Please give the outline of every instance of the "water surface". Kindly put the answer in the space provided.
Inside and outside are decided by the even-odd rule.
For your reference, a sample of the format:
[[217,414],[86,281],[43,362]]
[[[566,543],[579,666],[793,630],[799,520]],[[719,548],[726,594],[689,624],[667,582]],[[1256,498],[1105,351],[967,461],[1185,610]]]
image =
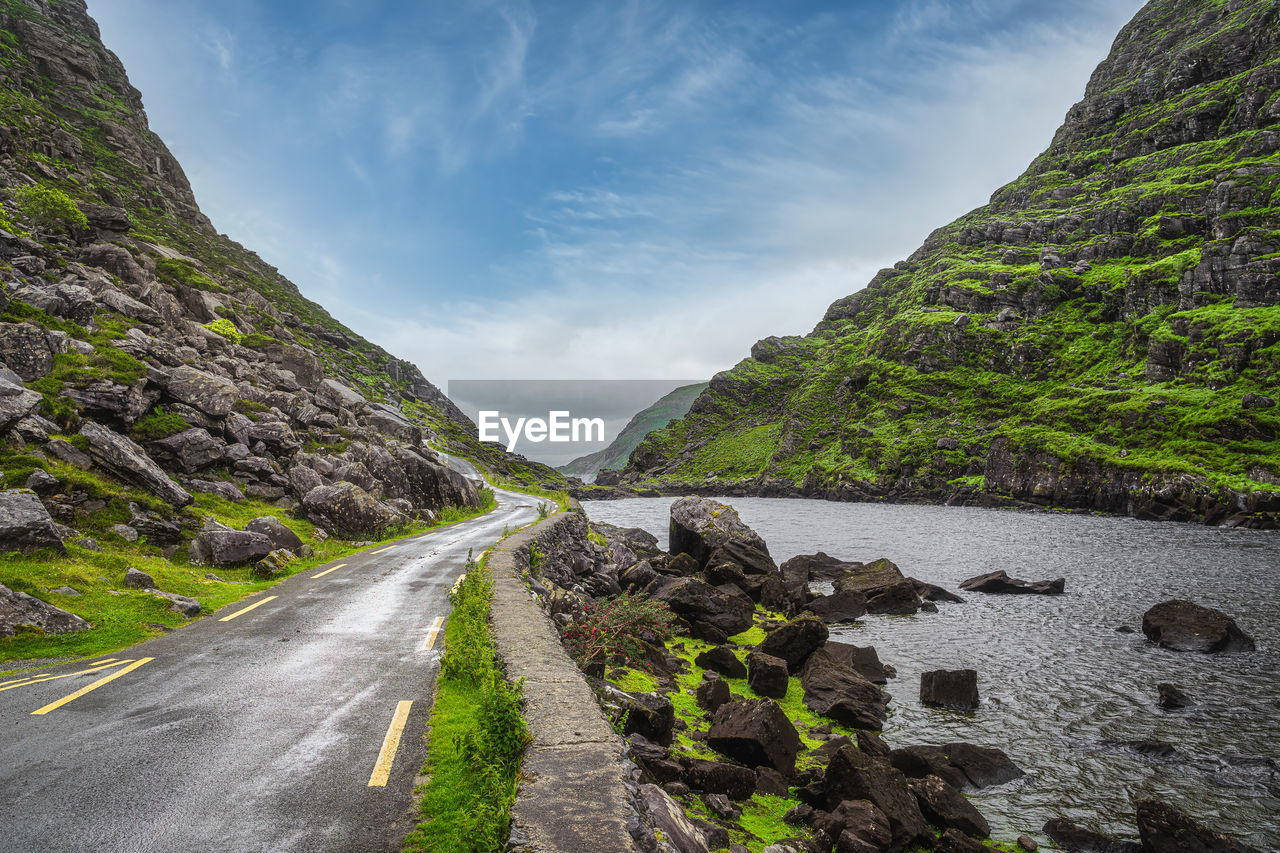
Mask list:
[[[1082,515],[753,498],[732,499],[742,518],[765,538],[776,561],[819,550],[844,560],[892,559],[907,574],[957,591],[960,580],[1000,568],[1025,579],[1066,577],[1066,594],[1054,597],[963,594],[965,604],[939,604],[940,613],[868,617],[855,625],[833,629],[833,638],[874,647],[899,673],[887,686],[893,698],[884,736],[893,746],[961,740],[1003,748],[1028,774],[1025,778],[972,796],[1000,839],[1037,831],[1047,819],[1060,816],[1106,833],[1136,839],[1132,803],[1145,795],[1164,799],[1207,824],[1263,849],[1280,850],[1280,534]],[[1258,652],[1217,655],[1173,652],[1154,647],[1139,632],[1145,609],[1169,598],[1186,598],[1228,612],[1258,643]],[[931,668],[976,668],[983,706],[971,714],[922,707],[918,701],[920,673]],[[590,519],[650,530],[666,548],[670,498],[584,503]],[[1198,702],[1186,710],[1165,713],[1156,706],[1156,684],[1167,681],[1181,685]],[[1166,757],[1144,754],[1124,742],[1152,740],[1170,743],[1177,752]],[[1117,626],[1132,626],[1137,634],[1117,633]]]

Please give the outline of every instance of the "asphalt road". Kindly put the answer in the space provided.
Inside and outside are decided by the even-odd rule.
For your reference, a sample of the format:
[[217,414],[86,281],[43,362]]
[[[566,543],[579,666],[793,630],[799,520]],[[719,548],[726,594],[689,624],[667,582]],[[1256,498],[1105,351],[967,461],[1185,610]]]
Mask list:
[[[498,490],[499,507],[488,515],[317,567],[158,639],[91,661],[39,671],[67,678],[30,682],[0,679],[0,852],[57,853],[64,851],[303,851],[317,853],[394,850],[415,819],[412,791],[426,752],[423,737],[449,609],[447,591],[464,567],[469,548],[478,556],[503,534],[536,518],[536,498]],[[114,674],[118,677],[55,708],[57,701]],[[396,724],[404,725],[398,747],[394,744]],[[85,673],[94,661],[117,660]]]

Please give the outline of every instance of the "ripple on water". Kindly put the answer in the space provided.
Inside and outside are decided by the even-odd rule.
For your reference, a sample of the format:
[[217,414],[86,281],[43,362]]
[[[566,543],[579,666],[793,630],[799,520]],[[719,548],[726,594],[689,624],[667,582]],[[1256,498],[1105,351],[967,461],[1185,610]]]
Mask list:
[[[1065,577],[1067,593],[1058,597],[965,595],[965,604],[941,604],[938,614],[870,618],[832,632],[841,640],[877,647],[881,658],[899,670],[887,687],[894,698],[884,732],[893,745],[964,740],[1003,748],[1029,773],[1025,778],[972,796],[1000,837],[1014,837],[1058,816],[1122,837],[1135,838],[1132,801],[1154,795],[1264,850],[1280,847],[1280,535],[1271,532],[1241,531],[1078,515],[750,498],[732,500],[741,517],[764,537],[777,561],[822,550],[841,559],[865,560],[887,555],[907,574],[954,589],[967,577],[999,569],[1027,579]],[[1168,598],[1188,598],[1231,614],[1259,643],[1256,653],[1211,656],[1171,652],[1153,646],[1139,634],[1117,633],[1117,625],[1140,629],[1142,612]],[[918,703],[919,676],[925,669],[977,668],[983,703],[978,712],[967,714],[925,708]],[[648,529],[666,546],[669,498],[584,503],[591,519]],[[1168,681],[1181,685],[1198,703],[1184,711],[1164,712],[1155,707],[1156,684]],[[1132,747],[1134,741],[1164,741],[1176,751],[1167,756]]]

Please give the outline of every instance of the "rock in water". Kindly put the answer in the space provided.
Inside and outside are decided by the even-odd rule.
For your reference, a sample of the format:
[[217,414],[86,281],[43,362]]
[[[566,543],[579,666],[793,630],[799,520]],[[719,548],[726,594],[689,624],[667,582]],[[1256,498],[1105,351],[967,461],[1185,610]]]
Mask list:
[[1143,847],[1139,843],[1122,840],[1093,831],[1062,818],[1055,818],[1045,823],[1042,829],[1043,833],[1062,849],[1074,853],[1143,853]]
[[26,489],[0,490],[0,553],[14,552],[27,553],[44,548],[49,548],[65,553],[65,547],[58,533],[57,527],[35,492]]
[[1214,652],[1255,650],[1255,641],[1237,626],[1235,621],[1220,611],[1183,600],[1169,600],[1151,608],[1143,615],[1142,632],[1152,641],[1163,647],[1180,651]]
[[1063,594],[1065,587],[1065,579],[1045,580],[1031,582],[1019,579],[1010,578],[1004,569],[967,579],[960,584],[960,589],[995,594],[1031,594],[1052,595]]
[[687,497],[673,502],[670,511],[670,552],[673,556],[682,553],[689,555],[702,567],[710,565],[713,556],[738,565],[748,574],[777,574],[778,570],[762,538],[741,520],[733,507],[707,498]]
[[772,699],[732,701],[716,710],[706,741],[707,745],[718,752],[752,767],[766,766],[788,776],[794,772],[796,755],[803,748],[795,727],[782,709]]
[[921,673],[920,700],[923,704],[958,710],[976,710],[979,706],[979,696],[976,670],[970,669],[960,670],[938,670]]
[[1260,853],[1256,849],[1233,840],[1202,825],[1168,805],[1153,799],[1142,799],[1136,805],[1138,829],[1144,853]]
[[22,626],[29,626],[47,634],[62,634],[86,630],[92,626],[80,617],[42,601],[26,593],[12,590],[0,583],[0,637],[13,637]]
[[1169,683],[1161,683],[1157,685],[1159,707],[1166,710],[1173,710],[1185,708],[1192,703],[1190,697],[1176,685]]
[[887,700],[884,692],[821,648],[810,655],[801,674],[804,704],[813,711],[846,725],[875,730],[882,728],[887,712]]

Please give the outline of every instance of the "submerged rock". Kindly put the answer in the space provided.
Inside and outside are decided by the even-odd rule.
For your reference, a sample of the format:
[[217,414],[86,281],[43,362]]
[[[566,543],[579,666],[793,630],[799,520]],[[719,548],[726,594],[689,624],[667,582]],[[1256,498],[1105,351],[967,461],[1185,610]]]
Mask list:
[[1233,619],[1220,611],[1183,600],[1169,600],[1151,608],[1143,615],[1142,630],[1147,638],[1165,648],[1181,651],[1215,652],[1234,651],[1252,651],[1256,648],[1253,638],[1241,630]]
[[1042,829],[1043,833],[1062,849],[1071,853],[1143,853],[1142,845],[1135,842],[1125,841],[1085,828],[1063,818],[1055,818],[1045,823]]
[[1136,803],[1137,823],[1143,853],[1260,853],[1256,849],[1233,840],[1223,834],[1210,829],[1165,803],[1152,799],[1142,799]]
[[1063,594],[1065,587],[1065,579],[1032,581],[1010,578],[1004,570],[1000,570],[967,579],[959,585],[962,590],[982,592],[992,594],[1031,594],[1052,595]]
[[920,701],[924,704],[956,710],[976,710],[979,706],[979,696],[976,670],[970,669],[960,670],[936,670],[922,673],[920,687]]
[[1174,710],[1184,708],[1191,704],[1191,699],[1183,690],[1176,685],[1169,683],[1159,683],[1157,687],[1159,707],[1166,710]]

